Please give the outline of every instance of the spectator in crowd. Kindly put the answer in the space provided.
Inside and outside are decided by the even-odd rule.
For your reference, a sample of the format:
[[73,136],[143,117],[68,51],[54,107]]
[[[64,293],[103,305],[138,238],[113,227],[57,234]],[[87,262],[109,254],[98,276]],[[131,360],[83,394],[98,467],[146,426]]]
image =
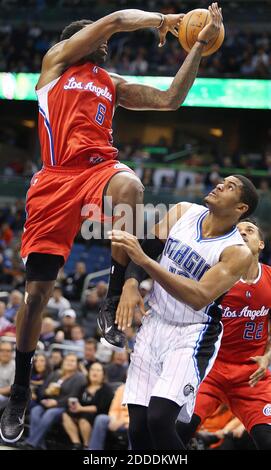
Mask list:
[[88,289],[85,293],[85,298],[83,302],[81,310],[83,318],[82,319],[82,325],[84,326],[87,336],[93,337],[96,336],[97,326],[97,317],[101,301],[100,300],[97,293],[97,291],[95,288],[90,290]]
[[128,365],[128,355],[126,351],[119,351],[121,352],[113,351],[112,356],[111,363],[107,365],[106,370],[107,375],[109,383],[119,382],[123,382],[123,384],[126,380],[126,377]]
[[147,73],[148,67],[148,62],[145,57],[147,52],[145,48],[143,47],[142,47],[138,49],[137,54],[134,60],[130,62],[129,68],[129,72],[135,75],[144,75]]
[[69,346],[77,347],[79,349],[76,351],[74,351],[78,358],[79,359],[83,359],[84,355],[84,349],[85,343],[83,337],[84,339],[84,334],[83,330],[81,326],[77,324],[75,324],[71,329],[71,340],[65,340],[64,339],[63,344]]
[[49,300],[47,306],[48,307],[55,310],[60,318],[65,310],[70,309],[71,306],[69,300],[64,297],[63,296],[61,287],[57,286],[55,286],[53,291],[53,295]]
[[25,164],[24,165],[23,175],[27,177],[32,177],[38,170],[37,166],[34,162],[30,160],[26,160]]
[[5,329],[5,328],[11,324],[5,317],[6,305],[3,301],[0,301],[0,333],[1,335],[1,331]]
[[16,337],[16,323],[11,323],[5,327],[1,330],[0,331],[0,337],[8,337],[6,336],[12,337]]
[[84,281],[87,275],[86,268],[86,266],[84,262],[81,261],[76,263],[75,268],[75,272],[70,274],[66,277],[64,289],[64,292],[66,296],[69,300],[80,300],[81,298],[83,288],[84,284]]
[[13,278],[13,277],[10,271],[11,271],[12,265],[11,261],[7,255],[6,254],[5,248],[5,244],[3,240],[0,240],[0,283],[8,284],[12,284]]
[[90,318],[95,317],[95,320],[100,306],[100,299],[96,288],[92,288],[94,289],[89,289],[85,291],[85,298],[83,302],[82,309],[82,313],[84,317],[89,319]]
[[104,281],[99,281],[96,286],[96,291],[98,298],[100,302],[103,301],[107,294],[108,286],[108,284]]
[[129,418],[128,409],[127,405],[122,405],[123,395],[125,385],[123,384],[116,389],[108,414],[101,414],[96,416],[89,444],[89,450],[104,450],[107,433],[109,431],[113,432],[120,431],[127,433],[128,428],[129,424]]
[[86,381],[82,373],[78,371],[78,364],[76,355],[69,354],[64,358],[61,370],[54,371],[48,376],[43,385],[41,393],[42,397],[40,404],[32,408],[30,415],[30,426],[29,435],[26,441],[22,445],[23,448],[32,449],[41,448],[45,448],[45,436],[54,423],[60,420],[61,416],[67,407],[69,397],[80,396],[80,392],[85,385]]
[[49,358],[49,362],[50,368],[54,371],[61,369],[62,365],[63,359],[62,351],[58,349],[53,349],[50,354]]
[[23,295],[20,291],[16,290],[13,290],[10,295],[8,304],[6,308],[5,315],[6,319],[10,321],[11,322],[13,322],[15,318],[20,305],[23,299]]
[[[97,362],[92,364],[89,370],[88,380],[89,382],[86,388],[82,392],[78,400],[70,401],[69,410],[63,414],[63,426],[69,437],[72,443],[72,447],[74,450],[82,448],[80,437],[81,436],[84,448],[88,448],[89,441],[94,420],[97,415],[108,413],[109,408],[113,397],[113,393],[110,387],[105,382],[105,372],[104,367],[99,363]],[[75,394],[73,398],[77,398]]]
[[56,329],[56,333],[55,338],[56,342],[62,343],[65,340],[71,340],[71,331],[73,327],[76,323],[76,314],[75,310],[71,309],[66,309],[62,314],[60,326]]
[[13,358],[13,348],[11,343],[6,341],[1,341],[0,344],[0,409],[4,408],[8,400],[10,394],[11,386],[13,382],[15,373],[15,362]]
[[44,317],[42,321],[40,340],[44,345],[46,351],[49,347],[52,343],[56,342],[55,341],[55,330],[56,326],[55,325],[55,321],[50,317]]
[[222,178],[220,174],[220,168],[218,164],[213,164],[210,169],[210,172],[206,175],[205,182],[206,187],[207,191],[211,190],[211,189],[221,182]]
[[11,243],[13,239],[14,235],[14,233],[9,224],[5,223],[1,225],[0,232],[0,240],[1,240],[6,244],[4,245],[9,246]]
[[30,410],[34,406],[40,402],[42,396],[41,391],[45,380],[48,376],[51,371],[51,368],[49,364],[49,360],[47,358],[44,353],[38,352],[34,357],[30,384],[32,395],[30,405]]
[[84,349],[84,356],[82,362],[81,360],[79,366],[81,371],[83,372],[85,376],[88,376],[88,373],[90,368],[93,363],[97,362],[96,356],[97,350],[97,340],[93,338],[89,338],[85,340]]
[[105,365],[107,365],[111,362],[112,356],[112,349],[108,346],[104,344],[103,344],[99,341],[98,340],[97,347],[96,357],[98,361]]

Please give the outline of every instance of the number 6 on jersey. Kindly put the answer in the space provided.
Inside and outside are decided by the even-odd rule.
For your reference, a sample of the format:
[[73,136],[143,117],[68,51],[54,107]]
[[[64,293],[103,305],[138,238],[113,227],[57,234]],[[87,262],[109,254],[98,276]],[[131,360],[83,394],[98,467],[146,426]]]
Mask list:
[[95,117],[95,121],[100,125],[102,125],[104,121],[106,110],[106,106],[101,103],[98,104],[97,112]]

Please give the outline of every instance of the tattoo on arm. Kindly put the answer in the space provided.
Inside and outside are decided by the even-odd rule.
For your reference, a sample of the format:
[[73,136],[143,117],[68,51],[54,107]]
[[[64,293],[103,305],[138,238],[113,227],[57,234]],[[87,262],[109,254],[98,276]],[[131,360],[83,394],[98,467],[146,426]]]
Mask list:
[[125,82],[118,85],[117,90],[118,104],[123,107],[128,109],[139,110],[170,110],[171,108],[168,103],[167,100],[166,92],[149,86],[143,85],[139,85]]
[[141,110],[176,110],[184,101],[189,91],[192,86],[197,74],[201,58],[202,50],[203,46],[199,43],[196,43],[180,68],[167,91],[163,91],[156,88],[144,85],[140,85],[129,83],[121,79],[117,85],[118,104],[128,109]]

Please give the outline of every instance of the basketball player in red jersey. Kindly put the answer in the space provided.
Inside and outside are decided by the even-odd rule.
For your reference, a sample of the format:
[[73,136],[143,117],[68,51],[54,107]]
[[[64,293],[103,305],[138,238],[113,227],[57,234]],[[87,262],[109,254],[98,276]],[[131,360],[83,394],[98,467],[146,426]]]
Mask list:
[[250,220],[239,222],[238,228],[244,240],[252,252],[253,260],[244,279],[240,279],[235,285],[222,299],[222,321],[224,328],[221,345],[214,365],[210,372],[200,386],[197,396],[193,417],[188,425],[177,421],[177,430],[183,442],[187,444],[198,426],[215,411],[220,403],[227,403],[235,416],[239,418],[253,439],[258,449],[271,450],[271,374],[267,367],[271,364],[271,354],[268,333],[270,317],[271,299],[271,268],[259,262],[259,255],[264,246],[263,236],[259,228]]
[[[49,50],[43,60],[41,73],[36,89],[39,105],[39,132],[43,165],[43,169],[34,176],[27,197],[26,211],[28,215],[22,241],[22,254],[26,264],[26,289],[24,301],[18,313],[17,328],[16,373],[10,399],[1,419],[1,437],[7,442],[15,442],[22,435],[25,410],[30,395],[29,382],[32,359],[40,333],[42,312],[50,297],[58,271],[68,257],[74,239],[80,226],[82,208],[91,203],[102,208],[103,195],[110,196],[114,206],[120,203],[126,203],[135,210],[136,205],[143,202],[143,186],[131,170],[116,161],[117,150],[112,143],[112,118],[117,105],[130,109],[141,110],[176,110],[184,100],[196,76],[204,45],[216,35],[220,28],[223,16],[215,2],[210,8],[211,20],[199,34],[198,39],[166,92],[148,86],[128,84],[122,77],[111,76],[99,66],[107,56],[107,41],[115,32],[132,31],[147,27],[158,28],[161,46],[168,32],[178,35],[177,31],[182,15],[165,15],[134,10],[125,10],[113,13],[95,22],[82,20],[74,23],[64,29],[60,42]],[[117,347],[124,346],[125,336],[114,324],[115,313],[124,281],[124,273],[129,260],[124,251],[116,247],[112,253],[112,266],[107,299],[99,316],[99,323],[107,342]]]

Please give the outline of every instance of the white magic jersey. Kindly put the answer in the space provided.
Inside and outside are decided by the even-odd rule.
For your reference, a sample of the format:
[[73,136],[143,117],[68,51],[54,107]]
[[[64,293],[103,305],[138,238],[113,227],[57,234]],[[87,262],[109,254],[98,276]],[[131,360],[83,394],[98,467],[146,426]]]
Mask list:
[[[218,263],[222,252],[228,247],[234,245],[243,245],[244,242],[237,228],[220,237],[204,239],[202,237],[202,223],[209,211],[206,207],[194,203],[177,222],[172,228],[167,239],[160,262],[160,265],[167,269],[169,272],[190,278],[198,281],[208,269]],[[210,317],[208,314],[213,303],[198,311],[186,304],[177,300],[169,294],[155,281],[149,297],[148,302],[154,312],[167,321],[180,324],[189,323],[206,323],[210,321]]]

